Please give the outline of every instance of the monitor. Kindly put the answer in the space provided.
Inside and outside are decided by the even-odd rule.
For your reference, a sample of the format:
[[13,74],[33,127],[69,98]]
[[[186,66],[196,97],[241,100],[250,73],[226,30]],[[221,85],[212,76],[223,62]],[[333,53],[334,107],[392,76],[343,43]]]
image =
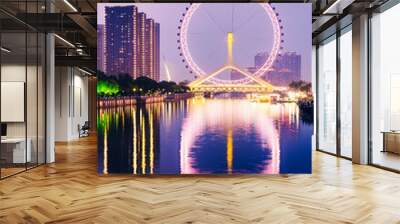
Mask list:
[[7,124],[3,123],[1,125],[1,136],[7,136]]

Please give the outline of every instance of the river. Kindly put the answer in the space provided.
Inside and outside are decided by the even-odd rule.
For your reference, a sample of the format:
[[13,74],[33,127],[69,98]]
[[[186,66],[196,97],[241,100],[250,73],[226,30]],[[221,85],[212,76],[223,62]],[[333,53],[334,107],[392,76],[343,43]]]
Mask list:
[[98,173],[103,174],[125,173],[134,174],[242,174],[247,173],[268,174],[311,173],[311,137],[313,130],[312,121],[300,113],[298,106],[294,103],[280,103],[276,104],[255,102],[245,99],[216,99],[193,98],[185,100],[121,107],[99,108],[98,115]]

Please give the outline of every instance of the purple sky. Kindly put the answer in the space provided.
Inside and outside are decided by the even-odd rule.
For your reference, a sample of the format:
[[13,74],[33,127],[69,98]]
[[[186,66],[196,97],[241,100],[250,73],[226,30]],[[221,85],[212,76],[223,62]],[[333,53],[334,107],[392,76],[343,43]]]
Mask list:
[[[192,18],[188,39],[191,53],[197,64],[207,72],[211,72],[218,68],[223,66],[226,61],[226,33],[233,30],[235,42],[233,52],[234,63],[241,67],[248,67],[253,66],[254,56],[257,52],[270,51],[272,44],[272,29],[269,19],[258,3],[208,3],[201,6]],[[104,6],[115,5],[137,5],[139,12],[143,12],[160,24],[161,32],[161,72],[161,80],[167,79],[164,67],[164,62],[168,65],[173,81],[194,80],[194,75],[189,73],[179,54],[177,39],[179,21],[189,4],[179,3],[98,3],[98,24],[104,24]],[[272,4],[282,21],[284,36],[283,51],[295,51],[302,56],[302,79],[310,81],[311,77],[311,4],[292,3],[288,4],[282,3],[278,4]]]

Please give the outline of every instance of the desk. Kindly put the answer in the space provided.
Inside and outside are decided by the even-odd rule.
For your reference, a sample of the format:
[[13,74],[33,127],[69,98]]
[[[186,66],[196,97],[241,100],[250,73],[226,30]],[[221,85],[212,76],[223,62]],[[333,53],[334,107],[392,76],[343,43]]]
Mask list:
[[[4,138],[6,139],[1,139],[2,150],[1,154],[4,159],[9,163],[19,164],[22,163],[31,162],[31,139],[28,138],[25,142],[25,138]],[[25,150],[25,146],[26,142],[28,143],[26,148],[26,152]]]
[[387,132],[382,132],[383,134],[383,152],[390,152],[398,154],[400,154],[400,131],[385,131]]

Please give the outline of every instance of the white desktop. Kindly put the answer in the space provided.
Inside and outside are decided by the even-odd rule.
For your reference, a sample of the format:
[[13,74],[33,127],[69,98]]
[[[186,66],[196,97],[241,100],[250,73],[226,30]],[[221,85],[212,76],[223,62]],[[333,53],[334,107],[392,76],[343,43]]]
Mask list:
[[[12,151],[12,163],[17,164],[25,163],[27,162],[31,162],[31,139],[27,139],[26,142],[24,138],[7,138],[3,139],[3,137],[1,140],[2,150],[7,150],[11,149]],[[25,144],[28,143],[26,148],[26,152],[25,149]],[[11,147],[13,148],[8,148]]]
[[[12,163],[18,164],[27,162],[31,162],[31,140],[29,139],[28,138],[25,142],[25,138],[7,138],[3,140],[1,140],[1,144],[7,147],[12,147],[12,152],[13,150],[12,157]],[[25,145],[26,141],[28,143],[25,152]]]

